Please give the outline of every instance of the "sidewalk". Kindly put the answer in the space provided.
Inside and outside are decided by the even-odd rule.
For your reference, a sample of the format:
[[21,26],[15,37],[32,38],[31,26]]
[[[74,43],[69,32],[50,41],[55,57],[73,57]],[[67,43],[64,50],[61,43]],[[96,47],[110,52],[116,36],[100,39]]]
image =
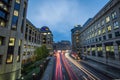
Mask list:
[[[120,69],[120,61],[116,60],[112,60],[110,59],[106,60],[105,58],[96,57],[92,56],[87,56],[87,58],[101,63],[114,67]],[[106,64],[106,62],[107,62],[107,63]]]
[[53,74],[54,65],[55,59],[54,57],[50,57],[50,60],[46,69],[41,80],[52,80]]
[[87,61],[81,61],[84,63],[100,71],[101,71],[109,76],[115,77],[116,78],[120,78],[120,69],[119,69],[106,65],[105,64],[94,61],[90,60],[85,60]]

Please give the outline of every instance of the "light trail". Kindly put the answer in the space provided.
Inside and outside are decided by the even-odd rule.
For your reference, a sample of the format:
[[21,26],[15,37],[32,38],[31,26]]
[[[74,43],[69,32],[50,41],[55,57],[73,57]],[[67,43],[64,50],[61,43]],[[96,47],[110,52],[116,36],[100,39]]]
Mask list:
[[56,65],[55,76],[55,80],[63,80],[62,67],[60,59],[60,54],[58,53],[56,53]]
[[67,61],[63,53],[62,55],[61,53],[61,57],[66,70],[69,76],[69,79],[72,80],[78,80],[75,74]]
[[[83,67],[76,61],[69,56],[69,53],[65,53],[67,54],[65,55],[68,60],[70,61],[77,67],[91,79],[90,80],[101,80],[99,78],[94,75],[90,72],[88,71]],[[89,80],[89,79],[87,79],[84,77],[85,80]]]

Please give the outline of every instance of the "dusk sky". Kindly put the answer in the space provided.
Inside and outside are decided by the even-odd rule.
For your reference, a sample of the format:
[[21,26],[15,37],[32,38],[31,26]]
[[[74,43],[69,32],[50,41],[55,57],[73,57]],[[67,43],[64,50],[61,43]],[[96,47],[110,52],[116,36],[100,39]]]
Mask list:
[[54,40],[55,42],[63,40],[67,40],[71,41],[71,30],[74,26],[79,24],[82,25],[86,22],[88,18],[90,18],[94,17],[97,12],[110,0],[29,0],[28,6],[28,10],[27,17],[36,27],[41,28],[43,26],[48,26],[52,32],[54,37]]

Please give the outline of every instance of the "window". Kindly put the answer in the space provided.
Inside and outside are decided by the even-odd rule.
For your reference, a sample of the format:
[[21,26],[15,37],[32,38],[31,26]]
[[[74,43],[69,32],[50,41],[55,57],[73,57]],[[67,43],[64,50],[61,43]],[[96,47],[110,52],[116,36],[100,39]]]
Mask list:
[[117,21],[113,23],[114,30],[115,29],[119,28],[118,22]]
[[106,40],[106,36],[103,36],[103,40]]
[[99,41],[101,41],[101,37],[99,37]]
[[8,10],[7,6],[1,2],[0,3],[0,7],[6,11]]
[[120,32],[118,31],[116,32],[115,33],[115,37],[120,37]]
[[5,37],[0,36],[0,46],[5,44]]
[[4,18],[5,20],[7,16],[6,13],[0,10],[0,17]]
[[97,51],[102,51],[102,47],[97,47]]
[[102,31],[103,35],[106,31],[105,28],[103,28]]
[[9,42],[9,46],[14,46],[15,44],[15,38],[10,38]]
[[101,30],[100,31],[99,29],[98,34],[101,35]]
[[111,39],[112,38],[112,34],[108,34],[108,38]]
[[108,31],[111,31],[112,29],[113,28],[109,25],[107,28]]
[[105,23],[104,19],[103,21],[102,19],[101,25],[104,25]]
[[16,3],[20,4],[20,0],[16,0]]
[[13,16],[12,23],[12,27],[11,28],[12,30],[16,30],[17,28],[18,17],[17,16]]
[[110,16],[106,17],[106,23],[110,22],[110,17],[108,17]]
[[106,51],[109,51],[114,52],[114,47],[112,46],[106,46]]
[[114,12],[112,14],[112,19],[113,19],[117,18],[117,14],[118,13]]
[[13,62],[13,55],[12,54],[8,54],[7,57],[6,63],[8,64]]
[[6,25],[5,21],[4,21],[0,19],[0,27],[5,27]]
[[3,56],[1,54],[0,56],[0,64],[2,64],[2,60]]
[[14,10],[14,16],[18,16],[18,11],[16,10]]

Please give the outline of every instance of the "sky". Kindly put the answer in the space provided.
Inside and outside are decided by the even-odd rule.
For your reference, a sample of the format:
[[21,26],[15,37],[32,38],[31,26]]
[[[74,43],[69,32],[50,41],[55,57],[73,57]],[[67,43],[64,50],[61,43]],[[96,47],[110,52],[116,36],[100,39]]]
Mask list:
[[57,42],[63,40],[67,40],[71,41],[71,29],[74,28],[75,25],[82,25],[90,18],[94,17],[102,8],[109,0],[29,0],[28,4],[28,8],[27,17],[33,24],[34,25],[38,28],[41,28],[43,26],[48,26],[52,32],[53,34],[54,41]]

